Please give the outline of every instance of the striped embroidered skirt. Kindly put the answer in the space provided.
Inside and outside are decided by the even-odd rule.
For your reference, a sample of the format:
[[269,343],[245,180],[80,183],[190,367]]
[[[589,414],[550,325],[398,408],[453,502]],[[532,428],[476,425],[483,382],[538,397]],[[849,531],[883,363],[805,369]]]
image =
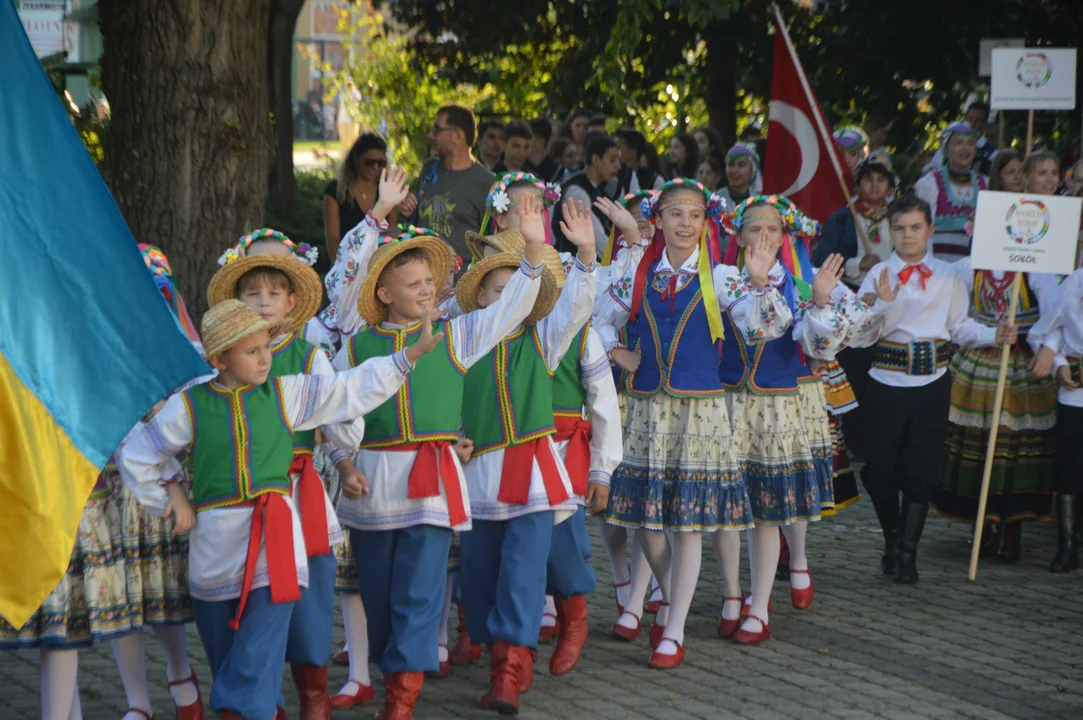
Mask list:
[[824,509],[823,516],[828,517],[835,515],[838,511],[856,502],[861,499],[856,477],[852,469],[842,429],[840,416],[858,407],[855,394],[841,365],[835,361],[826,363],[822,375],[829,415],[829,421],[832,443],[834,508]]
[[787,525],[799,520],[820,520],[824,509],[834,506],[832,479],[832,442],[823,382],[817,379],[799,384],[797,395],[757,395],[744,390],[728,394],[727,400],[733,419],[734,439],[740,456],[753,516],[757,524]]
[[752,523],[752,517],[724,397],[692,398],[671,396],[661,392],[647,398],[627,397],[627,418],[624,427],[623,460],[612,476],[607,521],[621,527],[684,532],[748,529]]
[[[1056,382],[1051,378],[1032,379],[1027,371],[1034,354],[1026,347],[1017,347],[1010,354],[985,520],[993,522],[1009,522],[1025,519],[1045,519],[1049,518],[1055,473]],[[951,366],[953,379],[943,488],[932,503],[941,514],[960,521],[975,522],[992,417],[1001,350],[993,348],[974,350],[960,349],[954,357]]]
[[160,518],[151,514],[120,481],[118,474],[111,477],[113,501],[116,505],[120,523],[120,540],[124,555],[126,584],[133,626],[181,624],[194,620],[188,585],[188,534],[174,535],[175,522],[173,516]]
[[109,491],[88,499],[83,511],[66,573],[33,616],[20,628],[15,628],[0,617],[0,650],[39,647],[59,649],[83,648],[127,634],[139,626],[133,622],[126,582],[125,559],[121,536],[119,511]]

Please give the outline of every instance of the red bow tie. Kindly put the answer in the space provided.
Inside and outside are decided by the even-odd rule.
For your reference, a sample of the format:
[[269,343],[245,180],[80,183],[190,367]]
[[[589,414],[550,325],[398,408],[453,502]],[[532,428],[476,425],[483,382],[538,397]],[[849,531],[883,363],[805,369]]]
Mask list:
[[932,271],[923,263],[916,265],[910,265],[904,268],[898,275],[900,280],[903,285],[907,284],[910,278],[916,270],[920,278],[922,291],[926,289],[926,279],[932,276]]

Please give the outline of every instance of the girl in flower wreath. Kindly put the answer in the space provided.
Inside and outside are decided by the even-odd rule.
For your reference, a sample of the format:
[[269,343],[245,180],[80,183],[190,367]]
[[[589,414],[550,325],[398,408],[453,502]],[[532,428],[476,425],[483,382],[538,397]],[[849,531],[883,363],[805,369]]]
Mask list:
[[[728,265],[712,266],[708,240],[709,216],[722,208],[700,183],[684,177],[665,183],[657,196],[643,202],[643,214],[657,223],[654,241],[635,271],[613,284],[605,298],[596,304],[594,322],[613,361],[629,373],[625,386],[630,397],[624,428],[623,462],[613,474],[607,521],[634,530],[650,566],[661,583],[664,598],[650,633],[653,652],[649,666],[660,669],[677,667],[684,658],[685,624],[702,563],[702,532],[737,531],[751,527],[752,516],[725,403],[717,358],[723,335],[723,311],[729,315],[732,327],[750,344],[760,344],[784,335],[793,317],[784,295],[767,278],[783,238],[765,234],[750,238],[744,272]],[[640,635],[644,595],[633,592],[612,634],[631,641]],[[621,345],[617,332],[632,323],[638,338],[633,349]],[[729,580],[728,595],[739,593],[736,567]],[[632,567],[632,587],[645,588],[645,582]],[[672,531],[672,564],[666,530]]]
[[[809,259],[809,243],[820,227],[783,197],[756,195],[742,202],[722,223],[734,233],[727,247],[726,263],[744,267],[746,248],[753,238],[775,238],[780,251],[768,274],[769,283],[783,295],[795,321],[781,338],[752,347],[728,328],[722,351],[721,375],[756,527],[749,537],[753,591],[747,620],[740,628],[741,596],[726,596],[718,626],[719,637],[745,644],[761,643],[771,635],[766,612],[779,558],[779,526],[790,549],[791,602],[797,610],[809,607],[814,596],[805,550],[808,522],[819,520],[825,508],[833,507],[833,464],[831,435],[823,380],[809,368],[809,358],[829,361],[850,335],[856,318],[864,323],[865,307],[840,282],[844,259],[838,254],[829,255],[818,272],[813,273]],[[716,547],[724,575],[737,572],[727,564],[739,556],[739,543],[725,533],[715,533]]]

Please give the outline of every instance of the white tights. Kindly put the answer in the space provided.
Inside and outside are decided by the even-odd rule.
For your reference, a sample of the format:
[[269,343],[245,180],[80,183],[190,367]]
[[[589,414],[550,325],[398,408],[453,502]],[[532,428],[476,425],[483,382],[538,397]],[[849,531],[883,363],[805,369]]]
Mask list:
[[778,526],[757,525],[748,534],[751,585],[752,591],[749,617],[741,627],[751,632],[757,632],[761,629],[761,623],[754,618],[760,618],[764,622],[769,623],[768,606],[778,564],[781,543]]
[[[741,541],[739,532],[719,530],[713,533],[714,547],[720,575],[724,585],[724,597],[729,598],[741,598],[741,592],[739,574]],[[739,617],[741,605],[739,600],[724,600],[722,611],[722,618],[729,620],[735,620]]]
[[[134,632],[111,642],[114,654],[125,690],[129,707],[151,713],[152,708],[149,697],[143,632]],[[184,681],[192,676],[192,670],[187,659],[186,633],[183,625],[153,626],[153,631],[167,659],[167,678],[169,682]],[[188,682],[169,687],[175,704],[182,707],[194,704],[199,698],[197,686],[193,683]],[[136,720],[142,716],[131,712],[124,720]]]
[[[625,528],[607,523],[602,519],[600,530],[603,543],[610,561],[613,580],[616,587],[617,601],[621,606],[627,608],[631,597],[643,597],[649,584],[654,591],[659,589],[657,578],[652,576],[648,562],[638,539],[633,542],[630,565],[628,560],[627,543],[628,532]],[[642,613],[642,607],[637,613]]]
[[806,589],[812,583],[809,575],[803,572],[795,573],[794,571],[808,570],[806,550],[806,541],[808,526],[808,520],[798,520],[790,525],[781,527],[789,549],[790,557],[789,566],[791,571],[790,576],[790,583],[792,588],[797,590]]
[[339,694],[355,694],[361,685],[371,685],[369,670],[369,659],[366,615],[360,594],[342,594],[342,605],[344,624],[346,633],[349,658],[349,681],[340,689]]
[[41,660],[41,695],[43,720],[82,720],[81,706],[77,684],[78,650],[51,650],[43,648],[40,650]]
[[[668,593],[670,600],[669,611],[662,642],[656,652],[668,655],[676,654],[678,646],[683,644],[685,625],[700,573],[702,557],[702,534],[698,532],[674,532],[670,539],[673,544],[672,581],[672,590]],[[665,594],[665,583],[662,590]]]
[[438,630],[438,658],[439,662],[445,662],[449,660],[448,641],[448,625],[450,609],[453,592],[453,574],[449,571],[446,575],[445,590],[442,607],[441,621]]

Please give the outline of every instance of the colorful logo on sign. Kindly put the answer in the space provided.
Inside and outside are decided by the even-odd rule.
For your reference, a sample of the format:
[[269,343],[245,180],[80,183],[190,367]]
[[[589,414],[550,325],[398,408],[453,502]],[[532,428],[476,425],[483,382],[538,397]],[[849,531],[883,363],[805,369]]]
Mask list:
[[1016,65],[1017,79],[1023,87],[1031,89],[1040,88],[1048,83],[1052,76],[1052,65],[1047,54],[1039,52],[1026,52],[1021,56]]
[[1033,245],[1041,240],[1049,230],[1050,224],[1050,214],[1044,203],[1038,200],[1030,199],[1025,199],[1013,204],[1006,215],[1006,230],[1009,236],[1016,244],[1025,245]]

